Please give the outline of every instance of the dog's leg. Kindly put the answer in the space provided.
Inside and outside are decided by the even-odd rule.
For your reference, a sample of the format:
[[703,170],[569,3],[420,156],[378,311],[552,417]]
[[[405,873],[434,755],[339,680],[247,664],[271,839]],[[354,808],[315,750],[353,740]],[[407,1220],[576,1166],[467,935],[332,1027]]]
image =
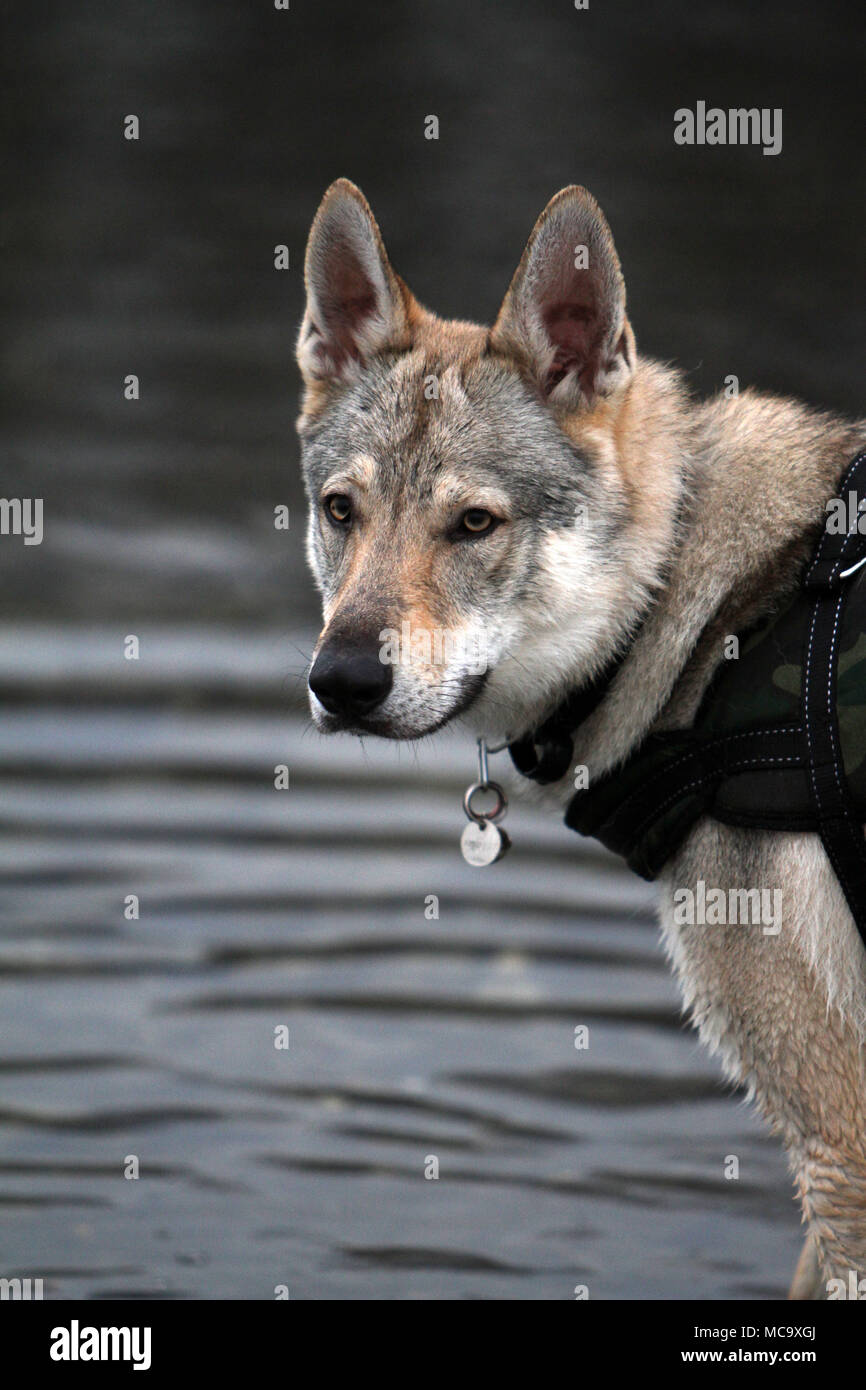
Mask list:
[[818,1262],[827,1280],[840,1279],[844,1297],[848,1297],[853,1273],[855,1287],[866,1278],[866,1157],[863,1150],[863,1127],[866,1118],[862,1105],[855,1115],[862,1129],[857,1139],[837,1131],[832,1135],[818,1134],[811,1136],[799,1156],[797,1180],[804,1211],[815,1246]]
[[[852,1270],[858,1282],[866,1273],[866,955],[818,837],[743,831],[704,821],[671,863],[664,879],[662,918],[666,944],[683,987],[686,1004],[706,1044],[720,1055],[728,1075],[747,1088],[786,1146],[824,1289],[829,1279],[840,1279],[850,1289]],[[688,921],[689,900],[676,890],[690,889],[699,905],[698,880],[709,889],[722,888],[728,905],[731,893],[763,888],[765,905],[778,904],[778,919],[753,925],[731,925],[714,925],[710,910],[705,923]],[[808,1277],[811,1255],[804,1254],[794,1282],[802,1287]]]
[[808,1301],[819,1300],[826,1297],[822,1270],[819,1260],[817,1246],[811,1234],[806,1237],[795,1271],[788,1295],[789,1300],[803,1300]]

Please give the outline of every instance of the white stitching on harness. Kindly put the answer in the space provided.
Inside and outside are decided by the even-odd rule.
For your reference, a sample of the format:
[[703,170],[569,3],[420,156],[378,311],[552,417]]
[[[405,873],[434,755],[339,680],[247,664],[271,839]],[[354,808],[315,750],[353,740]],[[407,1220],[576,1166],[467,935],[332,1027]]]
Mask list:
[[[705,785],[705,778],[700,778],[689,783],[680,789],[646,817],[640,825],[634,835],[635,841],[639,839],[647,825],[658,817],[671,805],[691,790]],[[795,756],[785,757],[780,756],[771,758],[741,759],[727,769],[728,772],[735,772],[745,767],[756,763],[765,764],[769,762],[794,762],[799,763],[799,758]]]
[[[799,725],[790,724],[773,728],[754,730],[733,735],[721,735],[715,740],[710,740],[710,745],[714,742],[732,742],[744,739],[764,736],[768,733],[797,733]],[[696,754],[693,750],[677,758],[664,771],[666,775],[673,773],[676,769],[689,761]],[[640,796],[643,790],[643,784],[620,803],[616,813],[618,816],[635,798]],[[795,757],[784,761],[798,761]]]
[[[809,713],[811,660],[815,625],[821,600],[817,600],[814,606],[807,653],[804,710],[807,737],[809,749],[809,768],[814,797],[820,817],[823,811],[823,806],[816,781]],[[825,843],[825,848],[847,897],[851,897],[849,880],[840,863],[834,850]],[[831,678],[836,627],[834,625],[834,636],[828,663],[828,704],[831,697]],[[834,757],[834,775],[839,786],[838,758]],[[837,617],[844,595],[840,594],[837,606]],[[835,743],[835,731],[831,723],[831,737]],[[853,828],[849,822],[845,823],[853,837]]]

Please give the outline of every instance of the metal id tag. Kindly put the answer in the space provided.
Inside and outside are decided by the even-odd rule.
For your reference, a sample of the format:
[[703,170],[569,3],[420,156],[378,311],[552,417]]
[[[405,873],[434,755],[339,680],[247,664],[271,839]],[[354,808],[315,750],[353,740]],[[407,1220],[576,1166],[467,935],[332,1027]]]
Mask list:
[[[505,815],[507,808],[507,799],[501,786],[489,779],[487,763],[487,748],[484,740],[479,738],[479,779],[466,790],[463,801],[464,809],[469,821],[461,836],[461,851],[466,862],[475,867],[489,866],[503,857],[512,844],[507,834],[498,823]],[[473,807],[473,797],[491,794],[496,798],[492,809],[483,811]]]

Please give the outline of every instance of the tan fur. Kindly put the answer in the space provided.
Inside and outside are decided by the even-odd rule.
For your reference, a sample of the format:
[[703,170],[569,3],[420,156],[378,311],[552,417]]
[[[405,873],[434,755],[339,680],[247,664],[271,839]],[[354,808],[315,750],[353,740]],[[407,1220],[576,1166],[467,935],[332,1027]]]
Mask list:
[[[554,197],[535,226],[493,328],[437,319],[419,304],[388,265],[378,228],[362,230],[359,243],[379,292],[376,311],[358,330],[358,358],[371,349],[394,356],[396,382],[406,399],[386,441],[390,468],[419,453],[438,420],[437,446],[456,455],[429,489],[438,516],[453,496],[471,498],[474,470],[443,426],[463,412],[468,394],[520,381],[527,428],[543,437],[550,417],[588,466],[581,480],[599,513],[615,515],[616,565],[594,540],[592,507],[585,536],[572,524],[551,525],[534,547],[526,593],[500,613],[495,670],[467,712],[479,734],[511,737],[532,729],[568,688],[596,671],[644,619],[612,688],[576,737],[573,762],[587,766],[591,779],[616,768],[650,731],[688,727],[722,657],[724,638],[777,609],[795,587],[845,465],[866,439],[866,422],[847,422],[791,401],[753,392],[695,403],[676,371],[638,356],[612,236],[596,203],[584,189],[570,187]],[[821,1296],[828,1280],[866,1272],[866,953],[818,836],[737,830],[705,819],[666,866],[660,891],[663,936],[692,1019],[732,1080],[745,1085],[786,1148],[809,1233],[791,1296]],[[364,559],[350,548],[335,600],[326,604],[326,628],[364,608],[378,573],[387,575],[398,606],[420,627],[469,622],[450,575],[447,547],[424,531],[429,513],[420,508],[409,523],[380,525]],[[324,418],[357,367],[344,362],[322,381],[311,326],[330,223],[340,199],[349,201],[343,220],[372,213],[354,186],[342,181],[328,192],[314,224],[311,299],[298,347],[306,384],[302,433]],[[713,887],[781,889],[782,928],[776,937],[748,927],[682,927],[673,920],[673,892],[702,880]],[[444,383],[438,416],[425,409],[420,386],[431,373]],[[590,246],[592,274],[575,276],[570,259],[577,241]],[[406,694],[397,736],[414,737],[418,713]],[[509,562],[507,530],[492,545],[491,576]],[[431,669],[419,673],[426,698],[448,681]],[[572,793],[567,776],[549,795],[563,803]],[[518,456],[525,440],[506,440]],[[486,579],[479,559],[478,591]]]
[[[838,885],[817,836],[755,834],[704,821],[668,867],[663,882],[662,921],[667,949],[683,987],[685,1004],[705,1043],[720,1055],[729,1078],[745,1085],[786,1147],[820,1277],[812,1270],[809,1296],[818,1296],[828,1280],[866,1269],[866,1056],[863,1044],[862,1001],[866,992],[866,963]],[[673,925],[673,889],[700,879],[722,888],[744,885],[783,889],[782,929],[778,936],[763,936],[760,927],[687,927]],[[806,1297],[802,1267],[792,1286],[792,1296]]]

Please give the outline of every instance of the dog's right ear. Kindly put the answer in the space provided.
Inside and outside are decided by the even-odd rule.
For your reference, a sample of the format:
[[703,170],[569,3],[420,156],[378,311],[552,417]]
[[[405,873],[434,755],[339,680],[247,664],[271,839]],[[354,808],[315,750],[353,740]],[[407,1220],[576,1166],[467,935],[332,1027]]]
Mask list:
[[590,408],[598,397],[612,395],[629,381],[635,364],[635,341],[625,313],[625,285],[610,229],[595,199],[582,187],[570,185],[552,199],[536,223],[492,331],[491,346],[526,363],[546,397],[567,409]]
[[350,380],[360,365],[385,347],[407,346],[408,314],[401,283],[390,265],[378,227],[365,197],[352,182],[340,178],[327,189],[312,224],[306,251],[305,272],[307,302],[297,344],[297,360],[307,383]]

